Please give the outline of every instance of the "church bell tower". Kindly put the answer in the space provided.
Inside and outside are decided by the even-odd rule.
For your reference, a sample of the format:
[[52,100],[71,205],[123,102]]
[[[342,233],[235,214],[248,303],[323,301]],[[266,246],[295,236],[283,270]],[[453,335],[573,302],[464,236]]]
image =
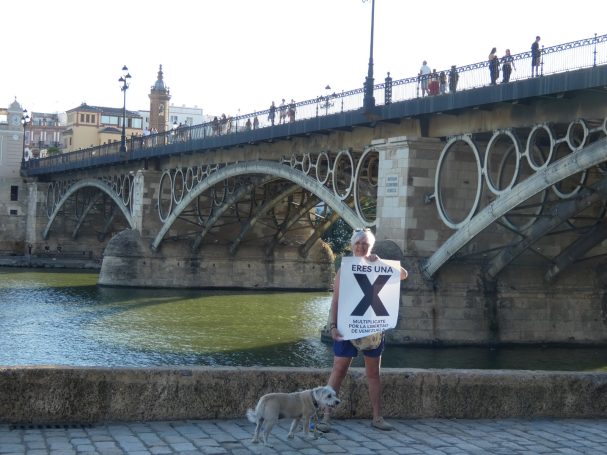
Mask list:
[[164,85],[163,76],[162,65],[160,65],[156,83],[151,87],[151,91],[149,95],[150,101],[150,119],[149,124],[150,130],[156,129],[160,133],[166,131],[169,120],[169,101],[171,97],[168,88]]

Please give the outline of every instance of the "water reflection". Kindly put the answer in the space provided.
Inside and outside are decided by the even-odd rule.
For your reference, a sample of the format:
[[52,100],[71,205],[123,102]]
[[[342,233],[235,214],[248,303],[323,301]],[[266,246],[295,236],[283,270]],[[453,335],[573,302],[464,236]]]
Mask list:
[[[319,340],[319,331],[326,321],[330,302],[330,293],[257,293],[217,291],[129,289],[97,287],[97,274],[88,272],[10,269],[0,268],[0,365],[22,365],[45,364],[109,366],[193,365],[238,366],[289,366],[329,368],[333,362],[331,348]],[[607,348],[572,349],[506,348],[491,350],[484,348],[450,348],[436,349],[388,346],[382,362],[385,367],[442,368],[497,368],[563,370],[584,370],[607,369]],[[363,363],[359,357],[354,364],[359,367]]]

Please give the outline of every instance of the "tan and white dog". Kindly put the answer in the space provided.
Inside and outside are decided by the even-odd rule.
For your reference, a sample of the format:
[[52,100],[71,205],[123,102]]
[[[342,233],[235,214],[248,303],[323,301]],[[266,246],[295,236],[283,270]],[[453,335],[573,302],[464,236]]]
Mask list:
[[284,418],[293,418],[288,437],[293,439],[295,430],[300,420],[303,424],[303,433],[309,437],[316,438],[316,424],[313,436],[310,432],[310,420],[313,416],[316,422],[316,413],[321,408],[332,408],[337,406],[340,402],[334,389],[330,386],[325,386],[299,392],[287,393],[270,393],[262,396],[258,402],[255,410],[249,409],[246,414],[249,421],[256,424],[252,442],[257,444],[261,433],[263,445],[269,446],[268,437],[273,427],[278,420]]

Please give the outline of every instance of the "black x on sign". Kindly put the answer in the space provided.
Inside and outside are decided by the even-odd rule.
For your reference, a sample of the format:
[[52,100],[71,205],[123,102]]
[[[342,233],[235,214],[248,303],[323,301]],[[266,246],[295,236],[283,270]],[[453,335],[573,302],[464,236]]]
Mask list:
[[354,309],[350,316],[362,316],[366,313],[367,309],[371,306],[376,316],[390,316],[379,296],[378,295],[391,276],[392,275],[378,275],[374,283],[371,284],[366,274],[359,274],[355,273],[354,276],[364,295],[362,299]]
[[339,279],[339,288],[337,320],[337,326],[345,341],[354,339],[396,327],[398,320],[400,301],[400,261],[385,260],[371,261],[361,257],[342,257]]

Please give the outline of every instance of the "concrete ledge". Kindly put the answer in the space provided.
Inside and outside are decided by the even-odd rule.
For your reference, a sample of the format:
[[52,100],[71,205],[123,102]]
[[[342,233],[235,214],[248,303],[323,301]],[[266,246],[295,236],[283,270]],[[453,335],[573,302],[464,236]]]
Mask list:
[[[182,419],[219,419],[242,418],[247,408],[254,406],[260,396],[271,391],[294,391],[326,384],[330,371],[293,368],[86,368],[46,367],[0,367],[0,422],[25,424],[171,420]],[[567,418],[607,418],[607,373],[469,370],[384,369],[382,373],[384,416],[394,418],[520,418],[544,417]],[[343,402],[334,416],[340,418],[369,418],[371,414],[364,370],[353,367],[344,383],[340,395]]]

